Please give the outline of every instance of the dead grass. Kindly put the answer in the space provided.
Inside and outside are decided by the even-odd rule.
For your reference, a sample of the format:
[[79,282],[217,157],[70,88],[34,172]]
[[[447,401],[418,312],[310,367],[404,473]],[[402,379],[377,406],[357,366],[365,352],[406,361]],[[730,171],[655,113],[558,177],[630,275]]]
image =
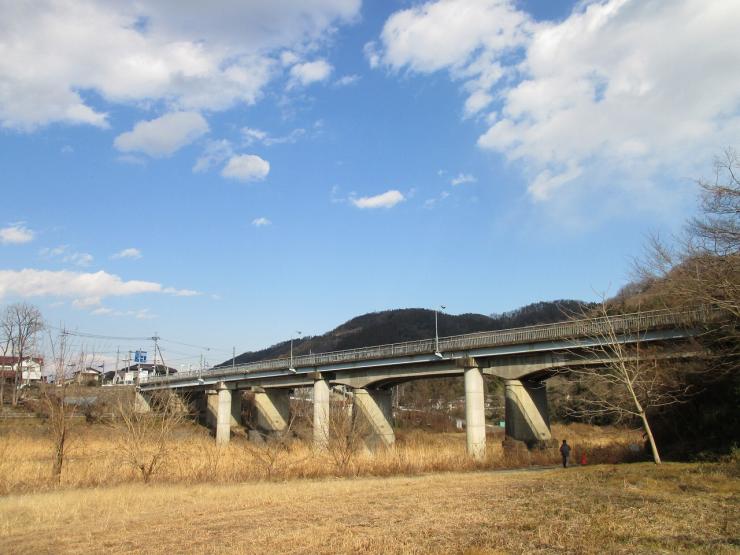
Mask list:
[[666,464],[659,468],[649,463],[537,471],[447,473],[410,477],[304,480],[281,483],[123,486],[0,497],[0,552],[7,553],[252,553],[453,553],[483,554],[504,553],[737,553],[740,546],[738,523],[740,492],[735,469],[728,465]]
[[[489,437],[486,459],[479,463],[471,461],[465,451],[465,435],[461,433],[432,433],[414,430],[399,432],[396,448],[374,454],[360,453],[349,464],[341,467],[328,455],[315,452],[309,444],[297,440],[290,443],[276,455],[278,459],[270,469],[266,468],[255,449],[242,437],[235,437],[227,447],[216,448],[213,439],[201,426],[186,423],[175,430],[173,443],[159,469],[150,477],[153,483],[180,484],[216,483],[223,484],[271,480],[312,479],[331,477],[413,475],[429,472],[496,469],[554,465],[559,462],[557,447],[545,450],[506,452],[501,447],[502,433]],[[52,443],[42,426],[0,427],[0,494],[19,493],[86,487],[111,486],[141,481],[140,472],[129,465],[121,447],[125,432],[123,427],[79,424],[71,431],[69,452],[59,484],[51,477]],[[634,457],[627,447],[640,435],[624,430],[602,430],[588,426],[553,426],[555,437],[567,437],[574,450],[574,462],[580,461],[580,453],[586,451],[589,464],[600,462],[620,462]]]

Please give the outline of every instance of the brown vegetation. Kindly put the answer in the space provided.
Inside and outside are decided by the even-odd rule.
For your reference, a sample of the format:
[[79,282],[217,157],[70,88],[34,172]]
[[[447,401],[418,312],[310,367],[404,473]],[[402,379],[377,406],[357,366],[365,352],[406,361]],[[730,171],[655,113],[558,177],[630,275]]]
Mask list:
[[740,535],[740,484],[736,459],[734,464],[687,464],[598,466],[540,471],[450,473],[411,477],[307,480],[294,482],[229,485],[139,485],[69,492],[63,491],[0,498],[0,552],[27,553],[153,553],[463,553],[479,555],[501,553],[736,553]]
[[[557,449],[505,452],[501,446],[503,431],[489,436],[487,456],[483,462],[475,463],[466,454],[464,433],[428,433],[417,430],[398,432],[396,448],[372,454],[362,450],[345,459],[329,452],[316,452],[309,443],[299,440],[280,442],[278,454],[267,458],[276,464],[265,464],[265,453],[239,436],[234,437],[228,446],[217,448],[212,437],[201,426],[183,423],[170,431],[164,452],[156,433],[137,436],[136,454],[157,454],[157,470],[146,478],[152,483],[187,484],[324,478],[335,476],[384,476],[442,471],[515,468],[533,465],[555,465],[559,460]],[[50,477],[54,441],[42,425],[0,425],[0,494],[23,493],[61,488],[109,486],[142,481],[140,464],[148,464],[142,455],[132,465],[132,450],[125,447],[132,439],[131,432],[124,423],[106,426],[85,424],[80,417],[70,433],[64,467],[58,482]],[[589,463],[606,462],[613,463],[643,458],[643,452],[634,452],[634,447],[641,444],[639,432],[612,428],[602,429],[580,424],[554,427],[554,437],[567,438],[574,449],[574,460],[578,462],[584,452]],[[152,420],[147,420],[147,430],[157,432]],[[267,444],[263,449],[273,449]]]

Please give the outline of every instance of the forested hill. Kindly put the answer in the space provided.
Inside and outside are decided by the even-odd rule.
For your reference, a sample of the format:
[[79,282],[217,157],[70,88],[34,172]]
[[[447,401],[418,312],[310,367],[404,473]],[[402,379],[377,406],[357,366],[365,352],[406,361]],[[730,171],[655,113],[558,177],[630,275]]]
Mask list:
[[[410,308],[371,313],[353,318],[335,329],[322,335],[302,338],[294,341],[294,355],[333,351],[434,337],[434,312],[428,309]],[[581,301],[569,300],[559,300],[548,302],[537,302],[509,312],[489,316],[478,314],[451,315],[439,313],[439,333],[441,337],[481,331],[495,330],[561,321],[567,319],[570,315],[580,313],[587,305]],[[237,364],[288,356],[290,347],[288,340],[262,350],[242,353],[235,358]],[[230,358],[221,365],[229,365],[233,362]]]

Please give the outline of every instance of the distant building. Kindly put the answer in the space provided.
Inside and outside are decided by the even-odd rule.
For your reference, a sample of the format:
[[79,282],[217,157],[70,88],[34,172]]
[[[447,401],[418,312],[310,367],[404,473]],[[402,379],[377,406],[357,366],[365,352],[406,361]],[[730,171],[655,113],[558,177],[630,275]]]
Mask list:
[[101,383],[103,374],[101,370],[91,367],[85,367],[87,368],[75,370],[72,375],[72,381],[73,381],[79,384],[88,385],[97,385]]
[[172,375],[177,373],[176,369],[160,364],[143,363],[139,364],[135,364],[122,368],[117,371],[113,370],[104,373],[103,382],[117,385],[142,383],[147,382],[150,376],[157,376]]
[[[23,358],[21,365],[21,376],[19,376],[21,383],[29,382],[36,383],[42,381],[42,372],[45,360],[41,357],[33,357],[29,356]],[[19,358],[16,356],[0,356],[0,378],[7,383],[13,383],[18,369],[18,364]]]

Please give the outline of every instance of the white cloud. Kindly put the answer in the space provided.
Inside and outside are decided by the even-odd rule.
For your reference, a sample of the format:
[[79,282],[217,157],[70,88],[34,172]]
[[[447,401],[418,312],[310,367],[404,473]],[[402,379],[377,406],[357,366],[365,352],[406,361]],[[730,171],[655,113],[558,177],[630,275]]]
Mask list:
[[204,150],[194,165],[192,171],[198,173],[207,171],[212,167],[220,164],[235,154],[233,148],[229,140],[223,139],[221,140],[211,140],[207,141]]
[[0,228],[0,244],[22,244],[30,242],[35,238],[35,231],[28,229],[22,222],[11,224],[3,228]]
[[127,248],[120,251],[111,256],[112,259],[122,259],[126,258],[133,259],[138,259],[142,257],[142,253],[141,253],[140,249],[131,247],[132,248]]
[[116,310],[106,307],[101,306],[91,311],[91,314],[100,316],[133,317],[140,320],[147,320],[156,318],[156,316],[152,314],[148,308],[136,310],[128,310],[124,311]]
[[170,294],[177,296],[190,296],[199,294],[195,291],[170,288],[155,282],[136,280],[124,281],[118,276],[102,271],[92,273],[28,269],[18,270],[0,270],[0,299],[9,296],[18,296],[23,298],[40,297],[65,297],[74,299],[74,306],[84,308],[98,305],[105,297],[127,296],[148,293]]
[[297,64],[290,69],[290,74],[293,80],[293,84],[298,84],[306,86],[316,82],[320,82],[326,80],[332,72],[333,68],[329,63],[324,60],[316,60],[316,61]]
[[94,258],[91,254],[87,253],[77,252],[70,250],[69,245],[60,245],[53,248],[46,247],[39,250],[39,255],[46,258],[59,258],[62,262],[72,264],[83,267],[87,267],[93,262]]
[[262,227],[271,225],[272,222],[268,219],[264,217],[260,217],[255,219],[251,222],[253,226],[258,227]]
[[231,157],[221,172],[223,177],[246,181],[262,180],[269,174],[270,168],[269,162],[255,155],[238,155]]
[[153,120],[138,122],[131,131],[120,134],[113,143],[117,149],[124,152],[142,152],[153,157],[162,157],[169,156],[181,148],[191,143],[210,130],[206,121],[198,112],[177,112],[166,114]]
[[362,78],[356,74],[348,74],[350,75],[345,75],[335,81],[333,85],[340,87],[353,85],[357,83]]
[[245,145],[249,146],[256,142],[260,142],[266,146],[272,146],[278,144],[291,144],[297,142],[298,140],[306,135],[306,130],[302,128],[296,128],[286,135],[282,136],[272,136],[263,130],[245,127],[242,130]]
[[473,183],[477,181],[476,177],[470,174],[465,174],[461,173],[449,181],[451,185],[456,186],[463,184],[469,183]]
[[640,182],[646,192],[657,186],[671,187],[698,170],[719,147],[736,142],[740,132],[740,72],[727,69],[740,67],[740,12],[734,2],[691,0],[664,2],[657,0],[611,0],[578,2],[572,14],[562,21],[537,23],[510,0],[442,0],[399,11],[386,20],[379,44],[366,48],[367,55],[388,68],[423,73],[446,70],[468,95],[463,111],[467,117],[488,110],[495,102],[497,111],[485,115],[490,128],[478,139],[479,146],[520,162],[534,200],[552,199],[567,187],[579,189],[598,187],[600,183],[617,183],[628,189]]
[[362,209],[390,208],[405,200],[404,194],[397,190],[390,190],[376,196],[368,197],[352,198],[350,199],[353,205]]
[[246,145],[251,145],[256,141],[260,142],[267,137],[267,133],[264,131],[259,129],[244,127],[242,131]]
[[340,23],[353,20],[359,14],[360,0],[313,0],[309,2],[276,2],[272,0],[230,1],[213,4],[177,0],[100,2],[92,0],[34,0],[25,2],[2,1],[0,8],[0,126],[28,130],[54,122],[107,126],[108,115],[91,100],[96,95],[111,103],[137,104],[142,102],[161,101],[177,110],[224,110],[238,103],[254,104],[264,87],[278,73],[279,53],[287,49],[304,50],[319,43]]

